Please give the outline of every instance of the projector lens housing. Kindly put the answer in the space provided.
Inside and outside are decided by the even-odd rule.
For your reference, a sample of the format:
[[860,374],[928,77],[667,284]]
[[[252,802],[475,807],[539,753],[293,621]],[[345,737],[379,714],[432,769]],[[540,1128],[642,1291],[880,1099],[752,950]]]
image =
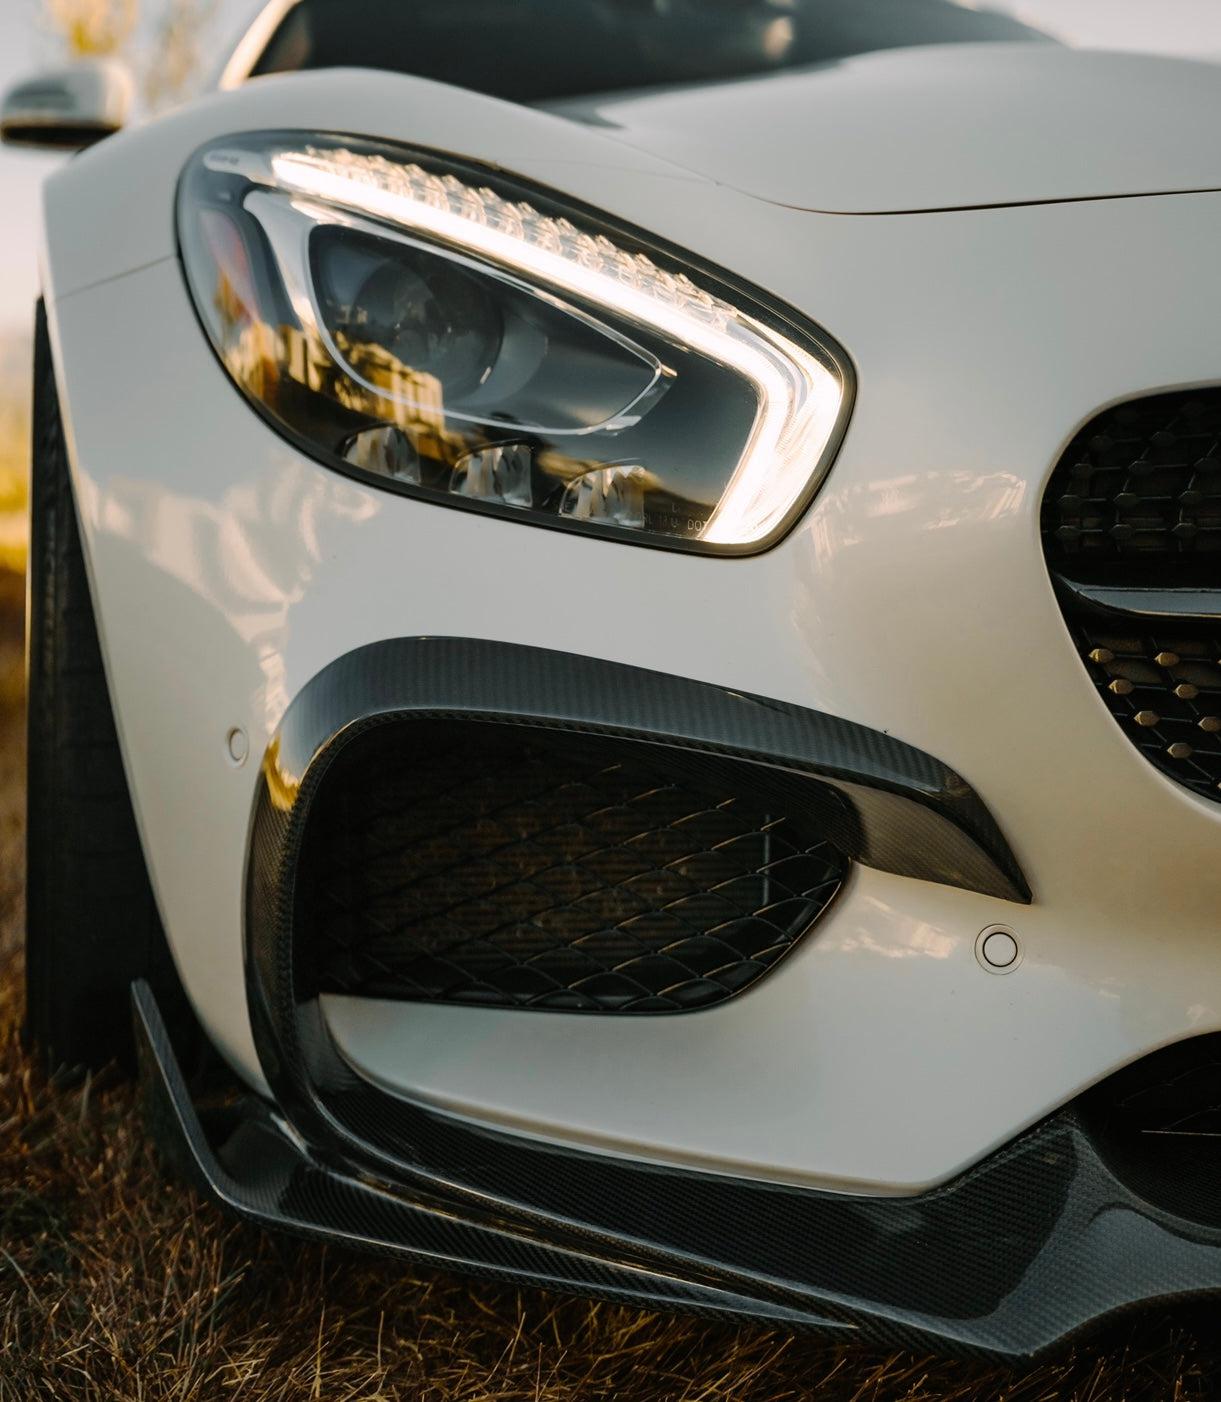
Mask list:
[[212,143],[192,157],[179,187],[178,222],[182,261],[199,316],[222,363],[256,408],[295,443],[337,470],[435,503],[639,543],[715,553],[749,553],[774,544],[794,522],[824,476],[844,431],[853,384],[847,358],[821,332],[717,274],[589,213],[493,174],[423,152],[337,136],[271,132]]

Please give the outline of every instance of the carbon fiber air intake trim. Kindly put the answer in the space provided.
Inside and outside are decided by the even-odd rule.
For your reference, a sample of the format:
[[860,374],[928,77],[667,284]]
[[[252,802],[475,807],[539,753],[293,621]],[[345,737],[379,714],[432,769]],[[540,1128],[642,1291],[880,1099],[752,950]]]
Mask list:
[[[303,1138],[268,1104],[249,1096],[209,1134],[195,1112],[154,997],[146,984],[136,984],[132,996],[143,1079],[154,1137],[201,1191],[227,1209],[259,1225],[434,1266],[638,1305],[761,1321],[921,1349],[1016,1360],[1042,1355],[1082,1330],[1132,1307],[1221,1293],[1221,1195],[1209,1170],[1204,1213],[1188,1191],[1172,1208],[1141,1191],[1140,1176],[1120,1172],[1086,1102],[1053,1117],[942,1188],[913,1198],[854,1197],[743,1182],[518,1144],[536,1188],[562,1210],[546,1217],[521,1211],[490,1192],[471,1192],[404,1169],[390,1176],[345,1153],[338,1125],[312,1142]],[[469,1161],[506,1189],[522,1187],[505,1135],[467,1131]],[[592,1175],[585,1221],[561,1215],[576,1206],[582,1174]]]
[[766,784],[815,813],[833,844],[854,860],[885,870],[1027,903],[1031,895],[1017,862],[987,808],[963,778],[933,757],[880,732],[819,712],[719,686],[587,657],[491,641],[447,638],[410,638],[374,643],[339,658],[310,682],[290,707],[264,758],[263,785],[272,810],[290,815],[285,853],[295,857],[293,841],[317,780],[343,745],[368,726],[413,717],[468,719],[615,737],[668,747],[693,757],[730,759],[746,773],[764,766]]

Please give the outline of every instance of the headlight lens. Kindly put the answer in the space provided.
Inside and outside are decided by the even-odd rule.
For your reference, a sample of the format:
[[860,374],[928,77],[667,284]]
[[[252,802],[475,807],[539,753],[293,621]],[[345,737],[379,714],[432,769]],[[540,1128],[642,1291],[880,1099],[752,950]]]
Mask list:
[[736,553],[770,546],[793,521],[826,471],[848,415],[847,360],[819,335],[750,294],[603,221],[480,171],[400,148],[325,136],[273,133],[228,139],[199,151],[185,171],[179,195],[179,239],[191,293],[219,357],[246,394],[289,437],[333,467],[439,503],[677,548]]

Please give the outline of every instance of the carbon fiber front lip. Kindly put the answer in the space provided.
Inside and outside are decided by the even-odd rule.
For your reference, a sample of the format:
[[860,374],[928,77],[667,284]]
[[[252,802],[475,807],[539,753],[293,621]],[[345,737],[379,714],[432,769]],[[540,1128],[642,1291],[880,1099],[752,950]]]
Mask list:
[[753,1298],[633,1262],[629,1251],[613,1260],[557,1238],[532,1237],[486,1214],[482,1221],[438,1195],[377,1183],[354,1166],[313,1156],[264,1102],[249,1096],[243,1103],[243,1119],[221,1146],[210,1142],[192,1102],[154,994],[146,982],[133,984],[132,1002],[146,1112],[160,1146],[200,1192],[231,1213],[263,1227],[439,1267],[627,1303],[644,1303],[726,1317],[752,1317],[790,1326],[853,1332],[850,1321],[777,1301]]
[[[490,1195],[453,1194],[411,1178],[379,1174],[345,1157],[342,1140],[309,1146],[266,1103],[249,1096],[223,1143],[211,1143],[196,1114],[153,994],[143,982],[132,989],[144,1084],[156,1135],[202,1192],[228,1210],[255,1224],[425,1264],[647,1307],[742,1318],[913,1347],[1017,1361],[1039,1356],[1123,1310],[1221,1292],[1221,1230],[1167,1212],[1134,1193],[1108,1166],[1088,1128],[1071,1109],[1052,1118],[946,1186],[915,1198],[858,1198],[703,1177],[695,1173],[630,1164],[646,1191],[627,1195],[611,1161],[605,1161],[605,1225],[528,1217]],[[722,1242],[720,1259],[674,1244],[691,1233],[682,1221],[706,1210],[710,1186],[739,1209],[708,1223],[708,1243]],[[563,1201],[574,1155],[547,1150],[549,1178],[538,1189]],[[495,1168],[496,1134],[485,1145]],[[788,1244],[781,1258],[771,1249],[779,1239]],[[745,1255],[758,1265],[732,1264]]]

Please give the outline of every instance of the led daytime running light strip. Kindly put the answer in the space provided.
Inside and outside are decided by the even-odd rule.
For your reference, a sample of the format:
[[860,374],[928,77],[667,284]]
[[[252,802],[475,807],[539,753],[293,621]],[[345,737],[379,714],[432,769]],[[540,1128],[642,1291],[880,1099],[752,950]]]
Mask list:
[[279,187],[417,230],[612,310],[734,369],[755,388],[759,408],[748,445],[700,538],[712,543],[743,544],[767,537],[803,492],[834,430],[843,395],[839,378],[812,354],[688,280],[659,268],[643,254],[628,254],[604,236],[586,235],[567,220],[543,215],[527,203],[507,201],[488,188],[474,189],[451,175],[435,176],[417,166],[347,151],[310,148],[273,155],[271,171]]

